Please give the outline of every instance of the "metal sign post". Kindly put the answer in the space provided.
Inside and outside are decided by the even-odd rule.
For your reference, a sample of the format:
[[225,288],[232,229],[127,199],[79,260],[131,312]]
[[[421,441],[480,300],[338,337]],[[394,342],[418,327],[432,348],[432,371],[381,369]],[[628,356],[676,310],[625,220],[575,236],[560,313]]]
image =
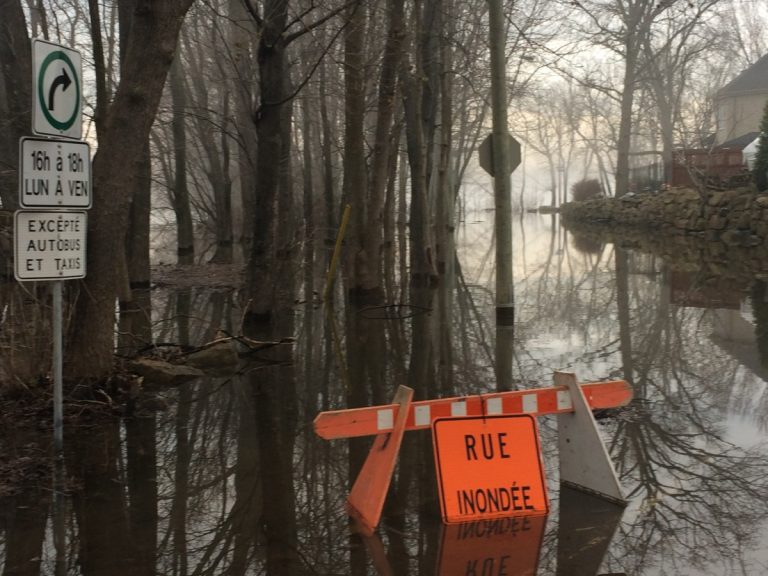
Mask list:
[[54,281],[52,286],[53,292],[53,369],[54,391],[54,447],[56,454],[60,454],[63,450],[63,353],[62,306],[62,281]]
[[82,57],[78,51],[40,39],[32,39],[33,74],[32,79],[32,132],[40,137],[23,137],[19,144],[19,203],[22,208],[14,214],[14,274],[17,281],[52,281],[53,316],[52,321],[53,343],[54,447],[58,462],[63,450],[63,279],[85,278],[87,227],[87,209],[92,206],[90,147],[82,140]]

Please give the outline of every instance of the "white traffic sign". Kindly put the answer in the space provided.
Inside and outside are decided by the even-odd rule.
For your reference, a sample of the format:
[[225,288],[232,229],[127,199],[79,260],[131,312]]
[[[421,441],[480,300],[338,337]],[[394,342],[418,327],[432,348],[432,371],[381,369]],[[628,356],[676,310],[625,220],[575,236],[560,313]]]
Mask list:
[[25,208],[90,208],[92,204],[90,148],[86,142],[25,137],[20,140],[20,164],[19,197],[20,205]]
[[82,59],[79,52],[60,45],[34,38],[32,46],[33,66],[33,116],[32,129],[35,134],[58,136],[75,139],[82,139],[82,117],[81,100],[82,78]]
[[86,211],[42,211],[20,210],[15,212],[14,241],[15,267],[15,276],[18,281],[33,280],[56,280],[84,278],[86,274],[86,247],[87,215]]

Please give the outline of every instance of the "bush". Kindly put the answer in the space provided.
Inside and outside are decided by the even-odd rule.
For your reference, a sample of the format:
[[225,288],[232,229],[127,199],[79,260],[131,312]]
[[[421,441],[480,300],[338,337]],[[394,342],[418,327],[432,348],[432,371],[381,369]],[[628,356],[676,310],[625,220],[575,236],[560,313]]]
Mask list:
[[597,179],[584,179],[572,185],[571,192],[572,199],[577,202],[603,196],[603,191],[602,186]]
[[760,128],[761,134],[759,138],[758,145],[753,172],[754,179],[758,190],[762,192],[768,190],[768,101],[766,104]]

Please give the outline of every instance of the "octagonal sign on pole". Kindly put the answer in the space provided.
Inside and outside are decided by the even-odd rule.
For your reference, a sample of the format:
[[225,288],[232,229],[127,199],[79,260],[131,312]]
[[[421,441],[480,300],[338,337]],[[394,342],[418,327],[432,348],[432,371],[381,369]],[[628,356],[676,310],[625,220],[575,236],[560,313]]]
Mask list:
[[[493,134],[489,134],[481,144],[478,150],[480,166],[492,177],[496,177],[496,173],[493,162]],[[519,165],[521,161],[521,145],[512,135],[508,133],[504,135],[507,139],[507,149],[509,157],[508,161],[510,173],[514,171]]]
[[78,51],[39,39],[35,39],[32,46],[33,66],[33,112],[32,129],[35,134],[76,139],[82,139],[82,115],[81,102],[82,80],[82,58]]

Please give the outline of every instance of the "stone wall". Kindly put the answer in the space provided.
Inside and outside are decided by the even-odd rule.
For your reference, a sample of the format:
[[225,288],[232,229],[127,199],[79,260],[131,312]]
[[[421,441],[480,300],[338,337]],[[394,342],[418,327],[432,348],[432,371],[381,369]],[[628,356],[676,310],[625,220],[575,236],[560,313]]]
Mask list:
[[651,230],[662,235],[682,235],[698,237],[711,241],[718,241],[730,247],[755,248],[768,248],[768,195],[756,193],[752,187],[722,191],[708,190],[702,193],[691,189],[673,189],[657,193],[630,194],[619,199],[601,198],[580,202],[571,202],[561,207],[562,218],[567,227],[570,223],[600,223],[637,229]]

